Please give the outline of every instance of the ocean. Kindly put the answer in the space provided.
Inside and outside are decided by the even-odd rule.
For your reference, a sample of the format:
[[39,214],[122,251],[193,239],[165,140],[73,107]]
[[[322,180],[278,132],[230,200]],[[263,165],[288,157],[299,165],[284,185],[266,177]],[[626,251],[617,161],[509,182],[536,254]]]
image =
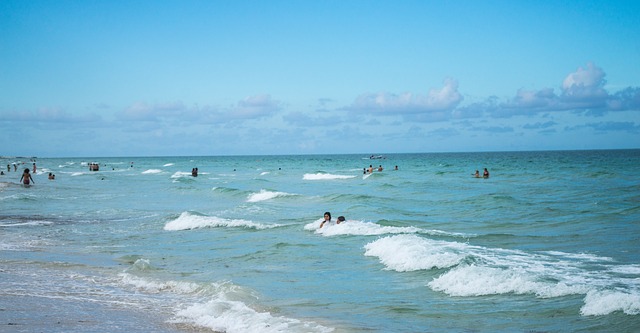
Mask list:
[[[502,332],[640,332],[640,150],[571,151],[393,154],[371,156],[367,154],[337,155],[80,158],[0,158],[4,175],[0,175],[0,332]],[[33,186],[25,187],[18,183],[23,170],[37,163]],[[324,212],[332,213],[332,221],[319,229]],[[488,168],[490,178],[475,178],[471,174]],[[89,164],[98,163],[99,171],[89,171]],[[372,174],[363,173],[370,165],[376,169]],[[198,168],[198,177],[191,176],[192,168]],[[341,214],[347,222],[334,223]]]

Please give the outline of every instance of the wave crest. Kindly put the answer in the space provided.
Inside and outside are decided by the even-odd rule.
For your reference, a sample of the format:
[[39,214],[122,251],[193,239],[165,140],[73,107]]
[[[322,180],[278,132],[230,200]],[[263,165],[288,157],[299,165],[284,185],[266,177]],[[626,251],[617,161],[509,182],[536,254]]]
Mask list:
[[278,227],[278,224],[263,224],[241,219],[227,219],[214,216],[206,216],[196,215],[188,212],[184,212],[177,218],[169,222],[164,226],[164,230],[171,231],[187,230],[194,229],[212,227],[240,227],[258,229],[266,229]]

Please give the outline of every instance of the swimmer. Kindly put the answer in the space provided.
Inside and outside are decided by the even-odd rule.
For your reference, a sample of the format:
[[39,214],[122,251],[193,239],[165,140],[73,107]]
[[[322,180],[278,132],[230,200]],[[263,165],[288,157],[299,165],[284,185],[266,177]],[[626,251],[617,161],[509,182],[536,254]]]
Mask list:
[[329,212],[325,212],[324,215],[324,219],[321,223],[319,227],[320,228],[322,228],[323,227],[325,223],[329,222],[330,224],[331,220],[331,213]]

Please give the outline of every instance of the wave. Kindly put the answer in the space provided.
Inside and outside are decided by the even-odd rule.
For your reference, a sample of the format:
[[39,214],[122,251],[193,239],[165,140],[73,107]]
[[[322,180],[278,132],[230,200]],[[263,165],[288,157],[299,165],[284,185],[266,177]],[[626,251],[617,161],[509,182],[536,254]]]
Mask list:
[[361,236],[369,236],[395,234],[423,234],[443,236],[462,237],[468,238],[470,236],[463,234],[453,233],[437,230],[427,230],[415,227],[405,227],[385,226],[370,222],[354,220],[348,220],[342,223],[338,224],[333,223],[324,225],[323,228],[319,228],[322,218],[315,221],[304,225],[304,230],[313,231],[324,236],[354,235]]
[[292,194],[284,192],[278,192],[270,191],[262,189],[260,192],[250,194],[247,199],[247,202],[259,202],[268,200],[279,197],[294,196],[294,194]]
[[371,256],[378,257],[381,262],[385,265],[387,269],[401,272],[432,269],[437,268],[448,268],[459,264],[467,256],[462,250],[464,244],[452,242],[429,240],[413,235],[404,235],[402,236],[386,237],[367,244],[365,247],[365,256]]
[[244,195],[248,192],[234,188],[226,187],[221,187],[217,186],[219,187],[213,187],[211,190],[215,192],[218,192],[222,194],[240,195]]
[[144,277],[139,277],[129,272],[120,273],[121,283],[128,287],[133,287],[138,293],[153,294],[158,294],[179,299],[174,303],[173,316],[168,322],[191,325],[219,332],[317,332],[322,333],[335,331],[333,329],[313,322],[273,315],[272,313],[255,310],[248,304],[257,304],[260,298],[252,291],[227,281],[208,283],[180,282],[171,280],[165,281]]
[[523,251],[489,248],[461,243],[432,240],[413,235],[398,235],[382,238],[365,245],[365,255],[377,257],[386,269],[402,272],[422,270],[444,269],[448,270],[426,284],[432,290],[463,297],[510,294],[531,294],[541,298],[548,298],[572,295],[586,295],[581,311],[582,315],[603,315],[618,311],[633,315],[640,314],[640,276],[634,267],[626,265],[616,265],[612,268],[612,258],[591,255],[556,252],[548,253],[528,253]]
[[155,174],[162,173],[163,171],[159,169],[149,169],[144,171],[143,170],[142,174]]
[[7,227],[26,226],[36,226],[49,225],[53,225],[54,223],[55,222],[45,221],[28,221],[28,222],[8,223],[9,224],[0,223],[0,227]]
[[201,228],[224,227],[237,227],[259,229],[257,230],[279,227],[279,224],[263,224],[241,219],[228,219],[212,216],[207,216],[197,215],[187,212],[182,212],[179,217],[169,222],[164,226],[164,230],[171,231],[188,230]]
[[356,178],[356,176],[346,175],[338,175],[326,173],[317,173],[313,174],[304,174],[303,176],[303,180],[330,180],[345,179],[349,179]]

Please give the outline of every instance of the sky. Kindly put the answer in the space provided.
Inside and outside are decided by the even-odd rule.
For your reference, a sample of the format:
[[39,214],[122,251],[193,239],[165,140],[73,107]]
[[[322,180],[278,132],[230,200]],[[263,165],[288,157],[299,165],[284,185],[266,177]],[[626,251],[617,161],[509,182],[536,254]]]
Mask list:
[[640,1],[491,1],[456,0],[387,1],[365,0],[279,1],[144,1],[40,1],[0,0],[0,156],[75,157],[136,156],[194,156],[312,154],[507,151],[640,148]]

